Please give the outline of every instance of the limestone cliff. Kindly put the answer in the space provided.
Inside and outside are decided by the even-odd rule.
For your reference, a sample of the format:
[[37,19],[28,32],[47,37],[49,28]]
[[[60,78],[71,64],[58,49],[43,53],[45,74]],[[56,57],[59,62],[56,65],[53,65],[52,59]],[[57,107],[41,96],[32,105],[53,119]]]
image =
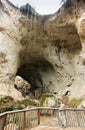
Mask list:
[[[13,86],[14,82],[15,75],[19,75],[29,82],[33,88],[33,92],[34,91],[38,88],[42,87],[42,91],[51,93],[60,94],[66,89],[70,88],[72,97],[76,97],[74,96],[80,97],[85,95],[85,42],[85,28],[84,30],[85,22],[85,2],[82,0],[76,0],[74,1],[72,0],[70,5],[68,6],[63,5],[59,11],[48,18],[45,20],[42,15],[36,19],[31,19],[24,15],[19,11],[19,9],[12,5],[7,1],[5,0],[1,0],[0,5],[0,85],[0,94],[4,94],[13,96],[17,95],[16,98],[20,96],[21,97],[20,93],[16,93],[17,89],[16,91]],[[9,92],[10,89],[11,95]],[[11,87],[7,87],[7,85],[9,86]],[[5,89],[5,93],[4,91],[3,89]]]

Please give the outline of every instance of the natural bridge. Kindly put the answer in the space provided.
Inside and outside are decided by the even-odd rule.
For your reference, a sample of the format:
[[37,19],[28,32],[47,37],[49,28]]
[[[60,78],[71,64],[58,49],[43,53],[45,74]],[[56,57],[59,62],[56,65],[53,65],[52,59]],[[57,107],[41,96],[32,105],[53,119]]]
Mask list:
[[[29,130],[27,129],[34,130],[39,130],[37,129],[42,130],[44,129],[49,130],[59,130],[60,126],[61,128],[61,123],[59,119],[59,109],[57,108],[46,108],[40,107],[38,108],[33,108],[22,110],[13,111],[9,112],[6,112],[2,114],[0,114],[0,130]],[[85,130],[85,109],[78,109],[70,108],[66,108],[65,110],[64,108],[64,112],[66,117],[66,123],[67,127],[66,130],[72,130],[68,128],[72,127],[72,129],[76,130]]]

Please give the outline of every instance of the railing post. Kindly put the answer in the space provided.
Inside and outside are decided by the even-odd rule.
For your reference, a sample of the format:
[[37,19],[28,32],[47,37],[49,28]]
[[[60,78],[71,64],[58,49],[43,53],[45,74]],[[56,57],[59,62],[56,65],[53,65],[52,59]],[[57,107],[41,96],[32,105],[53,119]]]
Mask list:
[[66,128],[67,126],[67,118],[66,113],[66,109],[64,109],[64,113],[66,122]]
[[76,114],[78,125],[79,127],[80,125],[80,121],[79,123],[78,114],[76,110]]
[[25,130],[26,126],[26,111],[24,111],[23,114],[23,121],[22,124],[23,122],[22,130]]
[[6,116],[8,115],[3,115],[5,116],[0,117],[0,130],[4,130],[5,125],[6,121]]
[[40,109],[38,109],[38,126],[40,123]]

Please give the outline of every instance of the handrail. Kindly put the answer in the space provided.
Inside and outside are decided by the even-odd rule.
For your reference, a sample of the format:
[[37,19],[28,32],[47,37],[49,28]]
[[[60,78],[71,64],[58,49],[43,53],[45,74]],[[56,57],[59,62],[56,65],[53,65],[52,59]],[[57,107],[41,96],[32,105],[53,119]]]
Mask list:
[[22,112],[30,111],[35,110],[47,109],[52,110],[59,110],[59,108],[55,108],[47,107],[36,107],[34,108],[25,109],[21,110],[9,111],[1,113],[0,116],[7,114],[17,113]]
[[[59,108],[47,107],[37,107],[33,108],[25,109],[21,110],[9,111],[4,112],[0,114],[0,117],[5,115],[8,114],[12,114],[16,113],[29,111],[38,110],[48,109],[51,110],[59,110]],[[64,110],[77,111],[85,111],[85,109],[75,108],[65,108]]]
[[[20,126],[19,130],[25,130],[25,128],[30,128],[40,124],[41,123],[41,119],[43,115],[42,114],[44,111],[44,116],[47,112],[48,114],[48,112],[50,109],[55,116],[54,112],[58,113],[57,114],[58,121],[59,119],[59,115],[58,117],[59,112],[59,108],[47,107],[33,107],[35,108],[31,108],[22,110],[18,110],[5,112],[0,114],[0,130],[14,130],[14,126],[13,127],[13,129],[7,127],[9,126],[7,125],[11,125],[11,120],[12,117],[13,119],[13,123],[12,125],[14,125],[16,124],[16,119],[19,118],[18,121],[18,123],[22,123],[23,124],[19,124],[19,128]],[[82,119],[83,117],[84,119],[85,115],[85,109],[73,108],[65,108],[64,110],[66,118],[67,126],[84,126],[85,128],[85,118],[84,120]],[[74,117],[76,121],[75,122],[77,123],[74,123]],[[68,118],[70,117],[73,119]],[[45,115],[47,116],[49,114]],[[34,122],[34,124],[31,123]],[[81,119],[81,116],[80,118],[81,115],[82,117]],[[51,116],[53,116],[52,114]],[[84,121],[82,121],[80,121],[82,120]],[[60,125],[59,123],[58,125]]]
[[[21,110],[9,111],[1,113],[0,116],[2,116],[8,114],[16,113],[29,111],[36,110],[48,109],[51,110],[59,110],[59,108],[49,107],[37,107],[33,108],[25,109]],[[70,110],[77,111],[75,110],[81,111],[85,111],[85,109],[75,108],[66,108],[63,110]]]

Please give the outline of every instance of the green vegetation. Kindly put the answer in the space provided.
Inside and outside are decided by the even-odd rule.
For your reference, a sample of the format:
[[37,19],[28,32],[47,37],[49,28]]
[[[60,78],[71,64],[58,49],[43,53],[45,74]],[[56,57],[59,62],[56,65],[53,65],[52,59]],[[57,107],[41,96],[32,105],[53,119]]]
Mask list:
[[33,106],[37,107],[38,105],[39,104],[35,101],[30,99],[23,99],[25,100],[17,101],[15,103],[15,109],[24,109],[28,106]]
[[77,108],[81,101],[81,99],[78,99],[74,98],[70,100],[69,105],[69,106],[73,108]]
[[0,113],[4,112],[5,111],[9,111],[13,110],[14,103],[14,99],[13,98],[9,96],[5,96],[4,98],[3,96],[0,100]]
[[0,113],[7,111],[17,110],[24,109],[28,106],[36,106],[37,107],[38,106],[38,102],[34,100],[28,99],[30,98],[22,100],[20,101],[21,100],[14,101],[14,99],[12,97],[8,96],[3,96],[5,97],[1,97],[0,100]]
[[44,94],[40,97],[39,102],[39,106],[43,106],[43,104],[46,98],[49,98],[49,95],[48,94]]
[[49,103],[49,101],[53,101],[51,100],[55,101],[56,100],[54,96],[51,94],[42,94],[42,95],[39,100],[39,106],[46,107],[48,107]]

